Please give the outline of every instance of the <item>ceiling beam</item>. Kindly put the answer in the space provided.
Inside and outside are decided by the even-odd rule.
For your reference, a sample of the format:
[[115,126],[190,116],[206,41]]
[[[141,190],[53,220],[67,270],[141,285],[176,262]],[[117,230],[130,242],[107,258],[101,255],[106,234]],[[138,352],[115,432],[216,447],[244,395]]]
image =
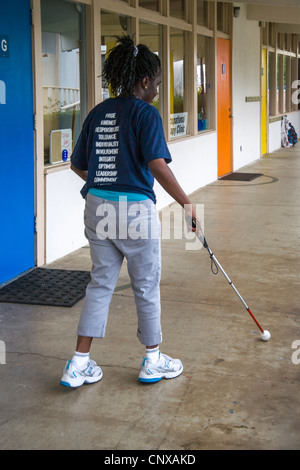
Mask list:
[[[254,4],[252,5],[271,6],[280,6],[285,8],[290,7],[299,7],[299,0],[235,0],[237,1],[233,3],[248,4],[246,5]],[[221,1],[229,1],[227,0],[218,0]]]
[[300,35],[300,24],[286,24],[282,23],[277,25],[277,32],[279,33],[298,34]]
[[282,23],[294,25],[300,24],[300,7],[291,7],[273,6],[271,9],[270,6],[262,5],[252,5],[248,4],[247,9],[247,19],[250,20],[264,21],[267,22]]

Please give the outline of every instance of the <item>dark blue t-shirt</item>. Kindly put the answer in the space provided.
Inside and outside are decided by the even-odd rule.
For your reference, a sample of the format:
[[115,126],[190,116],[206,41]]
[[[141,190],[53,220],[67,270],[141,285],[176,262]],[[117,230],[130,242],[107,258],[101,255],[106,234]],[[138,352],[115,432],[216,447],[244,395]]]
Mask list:
[[84,198],[89,190],[96,187],[100,189],[144,194],[156,203],[156,198],[153,190],[154,178],[149,169],[148,163],[155,159],[164,158],[168,164],[172,159],[165,140],[161,118],[157,110],[152,106],[136,98],[122,98],[118,97],[108,99],[94,108],[87,116],[71,157],[72,164],[79,170],[88,170],[87,182],[80,192]]

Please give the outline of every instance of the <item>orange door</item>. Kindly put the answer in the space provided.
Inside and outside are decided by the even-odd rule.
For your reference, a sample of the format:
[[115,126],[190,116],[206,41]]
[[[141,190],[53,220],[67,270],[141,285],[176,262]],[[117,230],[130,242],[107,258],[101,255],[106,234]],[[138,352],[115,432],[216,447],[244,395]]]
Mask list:
[[231,172],[231,84],[230,61],[230,40],[219,38],[217,40],[217,124],[218,146],[218,178]]

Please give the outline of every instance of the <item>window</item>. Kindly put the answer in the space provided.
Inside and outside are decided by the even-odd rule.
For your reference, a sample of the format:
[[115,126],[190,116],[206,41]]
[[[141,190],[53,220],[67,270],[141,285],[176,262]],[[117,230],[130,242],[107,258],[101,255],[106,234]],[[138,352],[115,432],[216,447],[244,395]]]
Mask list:
[[174,28],[170,28],[170,134],[171,138],[180,137],[188,134],[188,117],[187,98],[186,79],[185,74],[186,74],[185,51],[185,32]]
[[276,114],[285,112],[284,111],[284,96],[283,77],[284,77],[283,70],[283,60],[284,56],[282,54],[278,54],[277,57],[277,109]]
[[158,0],[139,0],[139,6],[144,8],[147,9],[154,11],[159,11],[160,1]]
[[[300,59],[298,59],[298,77],[300,77]],[[296,109],[299,109],[300,111],[300,101],[299,99],[298,104]],[[299,45],[299,51],[300,49],[300,43]],[[297,103],[297,100],[296,101]]]
[[231,9],[232,7],[230,3],[217,2],[217,30],[226,34],[229,34],[230,30],[231,20],[232,16]]
[[268,69],[268,78],[269,110],[269,115],[275,116],[277,113],[277,83],[276,74],[277,76],[276,70],[277,72],[276,65],[276,56],[275,52],[269,52]]
[[[162,81],[153,104],[161,115],[167,139],[172,140],[214,128],[215,110],[214,89],[214,34],[216,30],[216,3],[207,0],[136,0],[129,2],[130,8],[126,10],[127,15],[122,12],[122,5],[118,8],[120,12],[110,11],[109,2],[105,2],[105,10],[100,9],[101,61],[100,77],[103,68],[103,64],[109,52],[117,43],[116,37],[125,34],[133,35],[134,40],[146,45],[150,50],[159,55],[162,65]],[[223,32],[230,31],[230,6],[227,2],[224,7],[220,6],[219,13],[226,13],[226,17],[221,26]],[[102,101],[111,96],[109,87],[102,77]],[[195,9],[197,18],[189,23],[190,16]],[[192,52],[194,33],[196,37],[197,49]],[[116,5],[111,9],[116,11]]]
[[[126,34],[130,34],[130,18],[126,16],[120,14],[101,11],[101,58],[102,66],[110,50],[117,45],[117,37]],[[102,87],[102,99],[104,100],[110,97],[111,94],[107,84],[103,80]]]
[[295,103],[294,86],[298,79],[297,60],[298,53],[297,50],[297,35],[289,33],[282,32],[282,28],[280,24],[271,23],[267,23],[265,29],[268,33],[265,37],[265,42],[267,42],[268,51],[268,94],[269,116],[275,116],[298,110],[298,103]]
[[296,56],[291,58],[291,77],[292,75],[291,82],[292,82],[291,85],[291,110],[294,111],[298,109],[298,105],[297,105],[294,93],[298,82],[298,77],[297,62],[297,58]]
[[290,111],[289,103],[290,93],[289,94],[290,88],[290,57],[285,56],[284,54],[283,61],[283,111],[284,113]]
[[276,35],[275,24],[273,23],[268,23],[268,42],[270,46],[275,47],[276,45]]
[[188,2],[184,0],[170,0],[170,15],[173,17],[181,19],[186,19],[187,15],[187,11]]
[[213,67],[211,65],[211,38],[200,35],[198,35],[197,40],[197,93],[198,127],[198,131],[206,130],[211,128],[212,87],[212,71]]
[[44,163],[58,163],[69,159],[78,136],[86,113],[86,99],[85,58],[85,7],[79,3],[74,3],[58,0],[41,0],[42,42],[43,101],[44,117]]
[[[151,51],[157,54],[162,62],[162,31],[161,33],[162,26],[141,21],[140,20],[139,27],[139,38],[140,38],[139,42],[146,45]],[[158,93],[152,104],[155,106],[162,116],[163,114],[163,108],[162,110],[163,101],[162,97],[163,81],[158,89]]]
[[209,27],[209,6],[208,1],[202,0],[197,0],[197,24],[202,26]]

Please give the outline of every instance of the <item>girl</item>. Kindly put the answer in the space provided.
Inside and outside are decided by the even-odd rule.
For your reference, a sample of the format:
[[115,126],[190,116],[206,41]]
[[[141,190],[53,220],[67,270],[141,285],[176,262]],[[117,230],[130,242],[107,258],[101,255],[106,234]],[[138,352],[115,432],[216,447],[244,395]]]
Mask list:
[[[96,106],[87,117],[71,158],[71,169],[86,182],[81,192],[86,201],[85,212],[85,233],[89,242],[92,261],[91,281],[87,287],[84,305],[78,327],[78,337],[74,357],[66,364],[61,381],[62,385],[74,387],[99,381],[102,377],[102,370],[89,356],[93,337],[104,337],[109,307],[124,257],[126,258],[137,310],[138,322],[137,336],[146,349],[138,379],[142,382],[156,382],[164,378],[174,378],[182,373],[183,367],[180,359],[173,359],[161,353],[159,347],[162,340],[161,325],[160,290],[160,230],[159,221],[155,208],[156,197],[153,189],[154,177],[170,195],[183,207],[187,208],[186,216],[191,220],[197,218],[191,202],[178,183],[168,165],[172,160],[165,139],[160,114],[151,104],[157,93],[157,89],[161,81],[161,66],[159,58],[144,45],[135,46],[133,41],[128,35],[118,39],[118,44],[110,53],[104,64],[103,76],[114,96]],[[188,230],[197,230],[188,224]]]

